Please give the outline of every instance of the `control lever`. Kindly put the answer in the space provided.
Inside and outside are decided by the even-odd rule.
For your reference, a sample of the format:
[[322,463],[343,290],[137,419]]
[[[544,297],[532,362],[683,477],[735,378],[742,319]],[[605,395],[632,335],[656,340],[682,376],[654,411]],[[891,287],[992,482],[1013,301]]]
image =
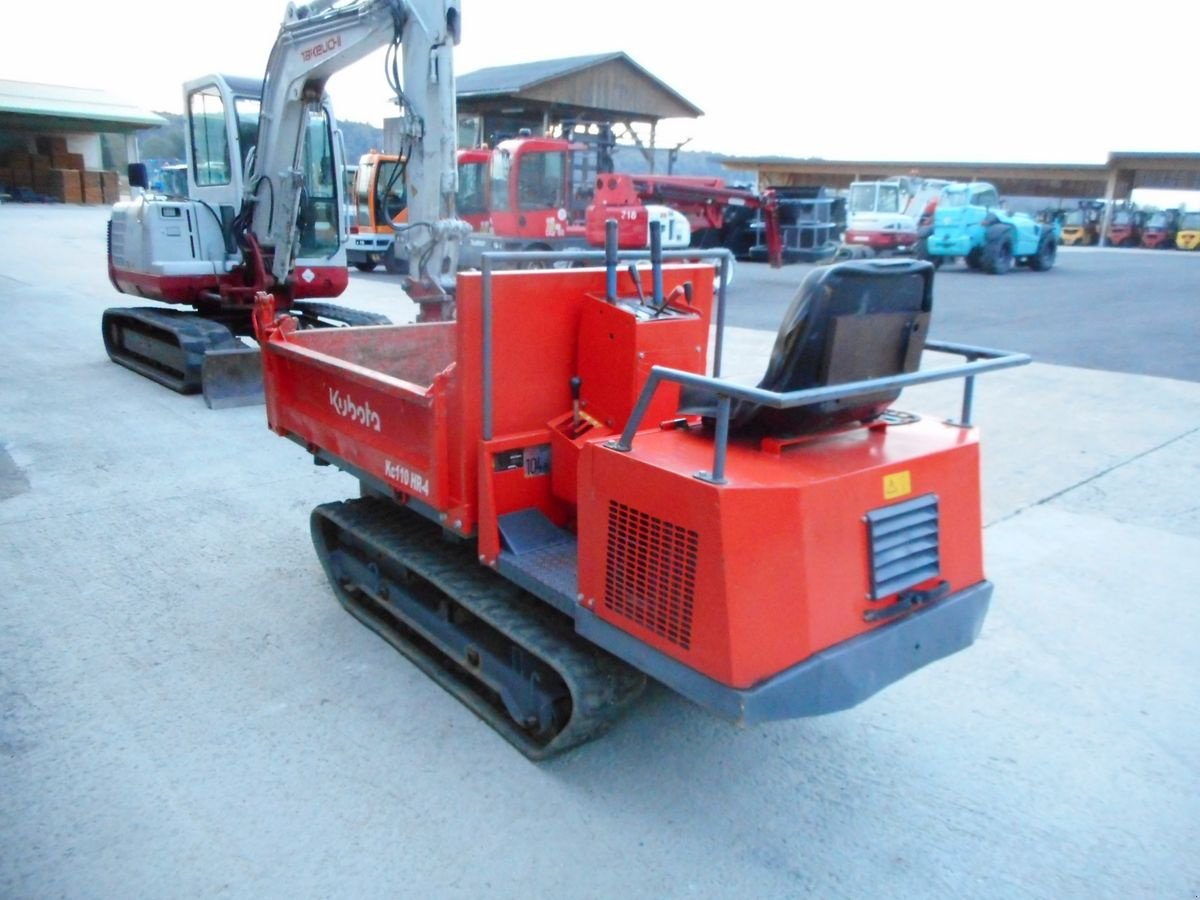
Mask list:
[[632,280],[641,304],[645,306],[646,300],[645,295],[641,285],[639,270],[636,261],[630,263],[627,270]]
[[664,298],[663,302],[657,309],[654,316],[657,317],[682,294],[688,307],[693,307],[693,291],[691,282],[686,282],[677,286]]
[[582,380],[580,376],[576,375],[571,377],[569,382],[572,399],[573,421],[573,429],[577,431],[581,423],[581,404],[580,399]]

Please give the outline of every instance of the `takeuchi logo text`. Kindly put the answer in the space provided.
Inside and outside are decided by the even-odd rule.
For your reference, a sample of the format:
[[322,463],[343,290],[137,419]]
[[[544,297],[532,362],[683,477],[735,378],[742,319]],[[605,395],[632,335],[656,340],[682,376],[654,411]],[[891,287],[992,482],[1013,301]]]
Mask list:
[[350,395],[344,395],[337,389],[329,388],[329,403],[339,415],[345,417],[377,432],[381,431],[381,419],[378,413],[371,409],[369,401],[358,405]]

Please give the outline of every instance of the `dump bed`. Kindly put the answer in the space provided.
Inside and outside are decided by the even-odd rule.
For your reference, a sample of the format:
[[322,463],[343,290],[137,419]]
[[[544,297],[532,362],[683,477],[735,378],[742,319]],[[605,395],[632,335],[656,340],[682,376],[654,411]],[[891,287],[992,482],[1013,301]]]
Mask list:
[[[491,521],[513,504],[536,505],[552,519],[562,519],[561,506],[538,479],[507,486],[515,476],[492,467],[481,490],[481,460],[491,452],[536,448],[550,442],[549,422],[572,409],[571,380],[580,374],[578,346],[583,310],[606,290],[603,269],[550,269],[541,271],[497,272],[486,281],[478,273],[459,274],[456,298],[457,321],[408,325],[303,330],[289,317],[274,318],[260,309],[258,323],[269,428],[304,445],[310,452],[407,501],[461,534],[473,535],[483,506]],[[711,267],[688,265],[666,268],[663,279],[667,292],[703,274],[708,282]],[[712,302],[711,283],[696,283],[694,310],[707,322]],[[652,290],[648,270],[641,275],[645,294]],[[702,360],[707,341],[706,335],[695,344]],[[589,377],[584,394],[601,387]]]
[[322,451],[379,480],[442,510],[448,505],[450,480],[447,469],[447,370],[454,360],[455,323],[433,323],[402,326],[275,331],[264,348],[264,378],[270,428],[303,443],[310,452]]

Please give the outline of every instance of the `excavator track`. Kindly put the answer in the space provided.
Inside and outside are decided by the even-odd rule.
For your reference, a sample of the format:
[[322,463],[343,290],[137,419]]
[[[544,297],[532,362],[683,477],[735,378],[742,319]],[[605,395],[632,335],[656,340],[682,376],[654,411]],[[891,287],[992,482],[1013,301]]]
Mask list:
[[[249,333],[249,314],[238,310],[222,319],[193,311],[150,308],[110,308],[102,316],[102,335],[111,360],[184,395],[203,392],[206,405],[215,409],[263,403],[260,350],[239,340],[237,333]],[[290,312],[299,320],[301,327],[357,326],[392,324],[387,316],[321,302],[293,302]]]
[[472,543],[449,543],[437,526],[388,500],[370,497],[322,505],[313,511],[311,522],[315,548],[340,602],[355,616],[399,650],[533,761],[544,759],[601,735],[644,690],[645,675],[577,636],[570,620],[479,563]]
[[189,311],[148,308],[112,308],[105,311],[102,318],[102,332],[106,350],[112,361],[180,393],[191,394],[200,392],[202,385],[202,368],[205,354],[215,351],[250,350],[226,326]]
[[363,311],[323,302],[303,301],[294,301],[291,308],[293,312],[299,314],[303,326],[317,323],[323,325],[329,322],[347,326],[391,325],[391,320],[386,315]]

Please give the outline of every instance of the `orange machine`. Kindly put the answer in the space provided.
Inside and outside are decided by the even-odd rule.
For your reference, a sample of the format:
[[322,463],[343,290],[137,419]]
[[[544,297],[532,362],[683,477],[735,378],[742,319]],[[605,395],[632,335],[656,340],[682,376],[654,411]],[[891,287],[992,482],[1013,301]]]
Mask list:
[[346,248],[347,263],[367,273],[383,262],[390,271],[399,270],[392,249],[395,236],[395,225],[407,223],[407,205],[401,156],[372,150],[360,157],[355,174],[352,193],[354,213],[353,223],[349,227]]
[[[576,262],[603,267],[512,271],[510,255],[485,256],[483,271],[458,276],[456,322],[302,331],[264,296],[258,310],[270,428],[361,479],[363,498],[320,506],[313,514],[313,539],[339,600],[533,759],[599,735],[638,693],[648,675],[731,721],[752,722],[845,710],[917,668],[971,644],[982,625],[992,590],[982,566],[978,447],[968,388],[960,422],[892,410],[903,385],[962,377],[1029,361],[1027,357],[927,341],[934,271],[928,263],[905,260],[858,262],[817,269],[807,277],[784,320],[763,380],[754,388],[721,379],[722,298],[714,303],[711,264],[667,264],[683,254],[618,254],[614,227],[604,254],[583,252]],[[919,371],[925,347],[968,357],[964,363]]]
[[[353,222],[348,229],[347,262],[363,272],[371,272],[381,263],[392,273],[406,273],[407,261],[396,258],[393,249],[397,228],[408,221],[402,158],[395,154],[385,154],[372,150],[360,158],[356,168],[351,193],[353,201]],[[487,171],[491,152],[484,147],[457,150],[458,190],[456,194],[456,213],[476,231],[484,230],[488,219],[488,194]]]

